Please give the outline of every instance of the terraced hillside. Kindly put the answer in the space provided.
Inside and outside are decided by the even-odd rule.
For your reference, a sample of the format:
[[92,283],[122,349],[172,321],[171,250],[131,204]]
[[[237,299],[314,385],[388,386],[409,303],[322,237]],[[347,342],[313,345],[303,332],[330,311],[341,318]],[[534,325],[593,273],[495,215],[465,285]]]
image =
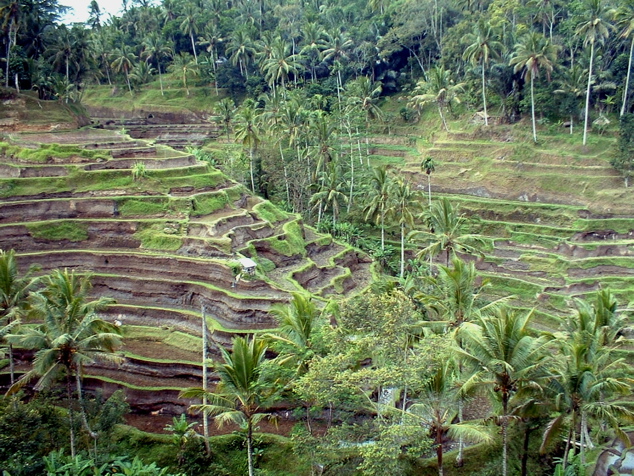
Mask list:
[[427,176],[419,170],[422,159],[431,156],[437,163],[431,186],[433,196],[448,196],[471,220],[471,231],[491,238],[491,248],[485,251],[486,257],[477,260],[477,267],[492,284],[486,291],[493,296],[516,296],[516,305],[528,308],[536,306],[546,327],[557,328],[557,316],[568,313],[571,298],[584,295],[603,286],[610,286],[622,305],[628,305],[634,293],[634,190],[624,187],[623,181],[609,163],[609,155],[615,142],[614,138],[595,137],[587,149],[581,146],[580,136],[566,137],[544,134],[539,145],[535,146],[523,137],[517,137],[517,128],[498,126],[488,130],[479,127],[468,133],[437,134],[424,138],[393,135],[375,137],[371,146],[372,159],[377,163],[390,163],[403,171],[422,190],[427,190]]
[[[177,399],[177,392],[187,386],[200,385],[201,313],[203,309],[216,346],[228,344],[233,334],[273,328],[274,322],[268,313],[273,304],[286,302],[291,291],[309,290],[319,301],[364,288],[371,280],[371,260],[304,225],[298,216],[287,214],[266,201],[251,196],[243,186],[227,179],[223,174],[189,154],[119,132],[102,129],[90,129],[72,132],[12,133],[0,147],[0,248],[17,250],[21,268],[37,263],[44,273],[56,268],[73,268],[93,275],[93,294],[114,297],[118,303],[108,309],[106,318],[123,323],[125,363],[119,368],[100,364],[89,369],[89,387],[124,387],[134,407],[149,410],[175,410],[187,403]],[[239,257],[250,257],[259,264],[255,275],[236,281]]]

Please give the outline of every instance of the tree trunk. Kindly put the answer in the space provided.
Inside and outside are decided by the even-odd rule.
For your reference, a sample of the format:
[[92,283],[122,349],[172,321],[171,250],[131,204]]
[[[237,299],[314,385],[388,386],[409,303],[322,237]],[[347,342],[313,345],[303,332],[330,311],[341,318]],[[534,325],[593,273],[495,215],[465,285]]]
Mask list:
[[198,64],[197,59],[197,55],[196,51],[194,38],[193,36],[193,32],[190,31],[190,36],[192,47],[193,52],[195,60],[195,63]]
[[531,106],[532,120],[533,138],[535,143],[537,143],[536,126],[535,114],[534,97],[534,80],[532,72],[531,75]]
[[[206,392],[208,388],[207,363],[207,348],[208,344],[207,339],[207,329],[205,311],[205,307],[201,305],[202,329],[202,389]],[[205,448],[208,456],[210,455],[209,434],[208,415],[207,411],[203,411],[203,432]],[[206,394],[203,397],[202,402],[203,406],[207,404],[207,399]]]
[[437,458],[438,472],[439,476],[444,476],[443,465],[443,458],[442,435],[442,428],[436,428],[436,448]]
[[591,43],[591,52],[589,68],[587,90],[585,108],[584,128],[583,141],[583,145],[585,146],[587,142],[588,119],[589,117],[589,106],[591,85],[592,71],[593,67],[594,51],[594,43]]
[[521,462],[521,472],[522,476],[527,476],[527,465],[529,450],[530,434],[533,430],[529,424],[527,424],[524,434],[523,451]]
[[81,370],[77,369],[75,373],[77,393],[78,393],[78,400],[80,407],[80,413],[83,425],[90,436],[92,438],[95,440],[98,438],[98,433],[93,431],[90,427],[88,422],[84,404],[82,391],[81,380]]
[[[464,465],[463,459],[464,443],[462,435],[460,436],[459,441],[458,454],[456,460],[456,466],[461,467]],[[458,402],[458,422],[462,424],[463,418],[463,409],[464,405],[462,396],[460,396]],[[460,371],[459,370],[461,376],[461,369]]]
[[486,101],[485,80],[485,63],[483,58],[482,65],[482,87],[483,105],[485,120],[485,126],[488,126],[488,122],[487,107]]
[[75,438],[74,417],[72,405],[72,384],[70,370],[69,372],[67,368],[67,395],[68,403],[69,425],[70,441],[71,457],[74,458],[76,454],[75,442]]
[[405,251],[404,247],[405,239],[405,223],[401,223],[401,259],[400,274],[400,278],[404,278],[404,265]]
[[129,80],[129,76],[127,71],[126,69],[125,73],[127,85],[129,89],[130,95],[133,96],[133,95],[130,82]]
[[5,88],[8,88],[9,84],[9,74],[10,62],[11,40],[11,25],[8,32],[6,60],[5,71]]
[[290,187],[287,169],[283,152],[281,141],[280,140],[279,145],[279,146],[281,158],[283,164],[283,168],[285,184],[286,193],[287,201],[288,205],[291,205],[290,191]]
[[502,476],[507,476],[508,468],[507,469],[508,463],[508,422],[507,418],[508,408],[508,397],[505,393],[502,397],[503,408],[503,412],[501,424],[502,428],[503,450],[503,461]]
[[449,132],[448,126],[445,119],[442,109],[440,105],[438,105],[438,110],[443,124],[446,131]]
[[431,210],[432,205],[431,196],[431,174],[427,174],[428,178],[428,202],[430,210]]
[[622,105],[620,113],[620,117],[624,115],[627,108],[627,101],[629,86],[631,72],[632,64],[632,57],[634,53],[634,36],[633,34],[630,50],[628,62],[628,68],[624,90],[623,94]]
[[252,443],[252,436],[253,430],[251,417],[248,417],[247,422],[247,442],[248,464],[248,472],[249,476],[253,476],[254,474],[253,454]]
[[[575,419],[576,414],[573,412],[572,420],[567,439],[565,449],[563,461],[563,465],[564,474],[566,469],[572,441],[575,439],[575,434],[574,430],[576,423],[576,417]],[[573,448],[574,450],[574,445]]]
[[15,366],[13,354],[13,349],[12,344],[9,344],[8,349],[8,354],[10,370],[10,382],[12,386],[15,382]]
[[385,249],[385,220],[384,205],[382,202],[381,207],[381,250],[384,251]]
[[162,97],[164,94],[164,92],[162,80],[162,74],[161,69],[160,62],[161,61],[157,60],[157,64],[159,76],[160,86]]
[[250,147],[250,176],[252,188],[252,192],[255,193],[254,171],[254,156],[253,147]]

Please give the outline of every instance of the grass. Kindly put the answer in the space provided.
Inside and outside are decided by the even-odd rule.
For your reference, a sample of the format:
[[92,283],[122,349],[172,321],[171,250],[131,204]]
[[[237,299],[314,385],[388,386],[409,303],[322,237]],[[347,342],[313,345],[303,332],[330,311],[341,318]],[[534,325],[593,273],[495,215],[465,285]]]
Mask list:
[[139,230],[132,236],[141,241],[141,247],[149,250],[166,251],[177,251],[181,247],[183,242],[181,237],[165,233],[165,224],[161,223],[144,223],[139,225]]
[[40,144],[39,147],[34,149],[22,147],[5,142],[0,142],[0,154],[15,159],[26,162],[45,163],[49,162],[54,159],[67,159],[73,157],[89,158],[95,160],[99,159],[106,160],[112,157],[102,151],[94,150],[88,150],[72,145],[46,144]]
[[141,215],[144,216],[159,215],[165,213],[168,207],[169,202],[166,198],[160,197],[162,198],[145,198],[141,199],[137,198],[126,198],[118,201],[118,210],[122,217],[131,216],[137,216]]
[[225,190],[208,194],[201,194],[194,197],[192,201],[192,207],[191,216],[195,216],[195,217],[214,214],[213,213],[226,207],[230,202],[229,196]]
[[85,241],[89,237],[86,224],[75,221],[49,221],[45,222],[28,223],[25,225],[32,237],[45,240],[56,241],[66,240],[76,242]]
[[253,210],[257,213],[258,217],[272,224],[288,219],[290,215],[279,208],[270,202],[266,201],[263,201],[253,206]]
[[170,328],[162,327],[154,327],[130,325],[124,325],[123,330],[125,338],[142,340],[159,341],[177,348],[190,351],[193,349],[198,349],[202,348],[202,338],[190,335],[179,331],[175,331]]

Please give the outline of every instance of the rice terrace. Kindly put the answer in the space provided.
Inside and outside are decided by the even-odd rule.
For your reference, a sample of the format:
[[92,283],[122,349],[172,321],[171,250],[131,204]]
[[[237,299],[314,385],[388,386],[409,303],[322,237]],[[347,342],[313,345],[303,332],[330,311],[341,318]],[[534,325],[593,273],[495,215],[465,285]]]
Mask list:
[[88,2],[86,20],[67,20],[67,8],[55,0],[0,0],[0,469],[4,475],[322,476],[333,475],[631,475],[634,426],[633,371],[634,221],[634,119],[630,81],[634,40],[634,3],[607,0],[503,2],[421,1],[235,1],[199,0],[123,1],[119,13],[108,17],[97,1]]

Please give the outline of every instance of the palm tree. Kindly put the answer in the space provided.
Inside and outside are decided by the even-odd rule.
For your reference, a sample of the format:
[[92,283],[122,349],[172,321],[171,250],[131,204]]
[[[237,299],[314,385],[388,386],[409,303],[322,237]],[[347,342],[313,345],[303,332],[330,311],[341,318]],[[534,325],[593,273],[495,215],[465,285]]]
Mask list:
[[539,76],[540,69],[545,69],[548,80],[553,69],[553,64],[556,58],[558,48],[542,35],[536,32],[532,32],[524,36],[523,40],[515,46],[515,52],[509,64],[514,67],[514,72],[524,71],[524,81],[530,78],[531,98],[531,105],[533,136],[534,142],[537,143],[534,94],[534,79]]
[[[3,326],[0,332],[0,339],[10,333],[14,328],[20,324],[20,318],[24,314],[28,295],[34,288],[38,280],[30,276],[39,269],[37,266],[31,266],[25,275],[20,277],[14,250],[5,251],[0,249],[0,322]],[[10,342],[8,345],[8,353],[10,369],[10,381],[12,385],[15,383],[15,377],[13,353],[13,346]]]
[[485,72],[491,56],[496,56],[503,47],[502,43],[496,40],[496,36],[493,29],[482,17],[474,27],[474,32],[466,37],[467,42],[471,43],[466,49],[462,58],[469,60],[474,64],[481,63],[482,69],[482,91],[485,125],[488,126],[488,121],[486,97],[486,87]]
[[343,87],[341,72],[341,61],[348,59],[348,51],[354,44],[352,40],[351,41],[343,31],[337,31],[330,34],[326,34],[326,48],[324,48],[322,52],[324,61],[328,61],[332,60],[334,66],[333,71],[336,69],[337,79],[337,89],[339,106],[341,106],[341,99],[340,92]]
[[291,74],[297,75],[300,67],[298,60],[297,55],[291,54],[291,45],[283,40],[278,40],[273,45],[270,58],[264,61],[262,67],[265,77],[275,94],[275,84],[279,81],[284,92],[285,90],[285,82]]
[[2,29],[6,30],[7,38],[7,47],[5,59],[6,59],[5,72],[5,87],[8,88],[9,82],[9,72],[10,64],[11,48],[17,44],[17,34],[21,23],[22,11],[24,7],[23,3],[19,0],[7,0],[0,8],[0,17]]
[[574,117],[578,112],[579,98],[583,97],[584,91],[585,72],[578,64],[574,64],[571,68],[564,71],[563,79],[559,82],[559,88],[553,93],[564,95],[563,103],[566,111],[570,113],[570,134],[573,135]]
[[401,253],[400,272],[400,278],[404,278],[405,254],[405,231],[407,226],[412,226],[414,221],[414,215],[412,211],[413,206],[417,203],[417,194],[411,188],[409,183],[401,179],[394,182],[390,192],[392,199],[387,214],[397,221],[400,228]]
[[180,73],[182,81],[188,97],[190,93],[187,82],[187,78],[190,74],[193,75],[197,75],[199,71],[196,62],[192,60],[192,56],[187,53],[180,53],[175,56],[172,64],[169,68],[175,73]]
[[624,39],[632,37],[630,45],[627,74],[623,92],[622,104],[620,112],[620,116],[624,115],[627,108],[629,88],[634,50],[634,3],[630,2],[626,2],[626,4],[619,6],[615,13],[616,24],[620,31],[620,37]]
[[248,149],[250,160],[250,175],[252,190],[255,193],[255,153],[260,142],[259,114],[260,112],[253,101],[246,101],[239,109],[237,115],[237,122],[235,130],[235,135],[236,141],[242,142],[243,147]]
[[610,31],[613,27],[606,19],[607,11],[602,0],[588,0],[587,7],[585,14],[586,19],[577,26],[575,34],[583,38],[584,47],[590,46],[590,58],[586,96],[585,109],[583,144],[585,147],[587,140],[587,135],[592,79],[593,67],[595,52],[595,45],[604,41],[608,38]]
[[226,48],[227,55],[230,55],[230,60],[233,65],[239,65],[240,73],[248,80],[248,65],[255,53],[255,48],[250,33],[245,29],[237,29],[231,38]]
[[293,292],[291,301],[288,305],[278,304],[272,306],[270,313],[275,317],[278,323],[278,327],[274,333],[267,334],[266,336],[279,352],[279,364],[284,365],[292,362],[298,377],[308,372],[308,363],[313,356],[312,342],[321,313],[319,309],[312,300],[312,298],[302,294]]
[[414,108],[420,113],[421,108],[430,103],[436,104],[440,116],[445,129],[448,133],[449,130],[443,110],[451,105],[461,103],[457,93],[462,92],[463,83],[455,84],[451,78],[451,71],[445,70],[443,66],[436,66],[430,70],[428,80],[419,81],[414,91],[415,95],[411,97],[408,106]]
[[195,63],[198,63],[197,59],[196,46],[194,37],[198,32],[198,19],[201,13],[201,12],[194,3],[186,3],[183,12],[183,19],[180,25],[180,28],[182,32],[190,37],[191,45]]
[[461,422],[455,423],[460,398],[457,386],[457,370],[453,361],[449,360],[437,366],[436,371],[426,383],[418,401],[408,408],[408,413],[417,416],[429,431],[430,435],[434,441],[436,451],[438,471],[439,476],[443,476],[443,444],[445,436],[454,439],[466,440],[474,443],[489,442],[492,438],[485,428],[478,424]]
[[304,25],[302,29],[303,33],[303,45],[300,51],[301,57],[305,58],[309,70],[311,74],[311,79],[314,83],[316,79],[316,71],[317,67],[322,60],[322,52],[325,48],[326,50],[325,33],[322,26],[315,22],[311,22]]
[[174,54],[172,49],[156,32],[152,32],[144,41],[143,44],[144,48],[141,54],[146,60],[148,62],[152,60],[156,61],[160,84],[161,94],[164,95],[163,84],[162,80],[161,59],[166,57],[170,57]]
[[548,362],[546,348],[549,340],[544,336],[534,338],[528,326],[533,315],[532,311],[523,314],[505,307],[498,307],[494,315],[481,318],[479,323],[465,323],[461,326],[459,334],[465,345],[465,349],[457,348],[456,352],[466,361],[476,366],[476,371],[462,387],[466,390],[475,386],[485,386],[493,389],[494,393],[501,404],[502,411],[498,418],[498,424],[502,427],[503,449],[503,462],[502,475],[507,476],[508,446],[508,425],[511,418],[509,405],[512,397],[525,387],[534,386],[546,376],[545,367]]
[[318,179],[320,184],[319,191],[312,196],[310,200],[319,211],[317,223],[319,224],[324,213],[330,208],[332,209],[332,217],[333,229],[336,224],[339,215],[340,203],[346,203],[348,199],[346,192],[346,182],[342,179],[340,167],[335,159],[327,164],[325,169],[318,174]]
[[125,44],[120,48],[115,49],[114,55],[114,59],[111,64],[114,71],[118,73],[123,71],[125,75],[130,94],[132,96],[132,90],[129,78],[129,72],[133,69],[134,63],[137,57],[133,52],[131,47]]
[[231,124],[233,120],[236,110],[234,101],[230,98],[224,98],[219,101],[214,109],[215,114],[219,115],[227,136],[227,142],[231,141],[229,136],[231,129]]
[[118,328],[98,317],[97,313],[115,301],[104,297],[91,301],[87,301],[91,286],[89,276],[80,276],[68,271],[55,270],[43,280],[44,289],[31,295],[30,302],[34,316],[43,320],[43,324],[36,328],[27,328],[23,333],[8,336],[9,341],[25,348],[37,350],[33,363],[33,368],[28,372],[9,389],[9,394],[14,393],[34,378],[39,378],[34,390],[39,390],[49,387],[56,379],[65,373],[69,411],[71,455],[75,456],[75,436],[72,397],[73,377],[75,381],[82,420],[85,428],[92,438],[96,439],[98,435],[90,429],[85,412],[82,395],[82,377],[85,366],[97,360],[121,361],[119,357],[112,354],[121,343]]
[[367,221],[372,220],[375,224],[379,224],[381,229],[381,250],[385,250],[385,217],[387,212],[390,199],[390,191],[392,187],[392,182],[390,177],[387,172],[387,166],[384,165],[372,168],[372,175],[370,179],[370,187],[368,191],[366,207],[363,209],[364,219]]
[[427,242],[431,239],[431,243],[417,253],[417,258],[431,254],[433,256],[437,255],[444,251],[446,254],[445,266],[449,267],[450,260],[457,250],[471,254],[480,254],[476,247],[483,244],[483,240],[479,235],[464,233],[464,229],[466,224],[466,218],[458,213],[458,210],[452,206],[447,197],[443,197],[440,201],[434,203],[430,212],[427,213],[426,220],[429,231],[415,231],[411,234],[413,239]]
[[424,171],[427,176],[428,186],[428,202],[430,210],[432,206],[431,195],[431,174],[435,171],[437,163],[432,156],[427,156],[421,163],[421,170]]
[[65,77],[67,81],[70,81],[70,64],[71,56],[73,55],[74,47],[70,30],[65,25],[61,25],[58,30],[53,43],[47,49],[50,55],[49,59],[54,66],[57,67],[64,64]]
[[206,397],[210,403],[203,405],[193,405],[191,409],[204,412],[214,417],[219,428],[229,421],[236,424],[246,431],[248,470],[249,476],[254,476],[253,447],[253,433],[258,422],[267,416],[259,411],[267,406],[274,392],[273,386],[267,384],[263,375],[263,365],[266,349],[266,342],[257,338],[248,339],[241,337],[236,337],[233,341],[232,353],[227,352],[224,348],[220,349],[224,362],[216,366],[216,372],[221,380],[213,393],[199,388],[192,388],[182,391],[180,396],[184,398],[199,398]]

